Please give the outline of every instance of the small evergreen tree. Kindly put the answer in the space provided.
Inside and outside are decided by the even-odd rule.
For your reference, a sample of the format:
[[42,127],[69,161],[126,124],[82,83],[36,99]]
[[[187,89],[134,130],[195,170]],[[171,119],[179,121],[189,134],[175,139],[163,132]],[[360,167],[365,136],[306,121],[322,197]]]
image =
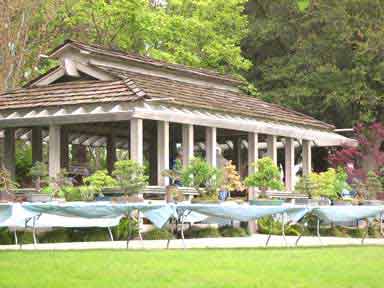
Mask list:
[[144,167],[135,161],[133,160],[123,160],[115,162],[115,169],[112,174],[112,175],[116,177],[117,181],[123,192],[125,196],[137,194],[143,190],[148,184],[148,176],[144,175]]

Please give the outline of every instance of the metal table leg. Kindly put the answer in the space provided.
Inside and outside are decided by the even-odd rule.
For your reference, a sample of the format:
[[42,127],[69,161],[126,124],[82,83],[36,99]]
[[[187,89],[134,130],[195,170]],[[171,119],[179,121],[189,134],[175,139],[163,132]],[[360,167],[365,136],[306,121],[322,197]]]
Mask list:
[[320,230],[320,218],[317,218],[317,229],[316,227],[317,236],[322,246],[323,244],[323,243],[321,239]]
[[266,247],[268,247],[268,245],[272,235],[273,223],[273,219],[271,216],[271,220],[269,233],[265,246]]

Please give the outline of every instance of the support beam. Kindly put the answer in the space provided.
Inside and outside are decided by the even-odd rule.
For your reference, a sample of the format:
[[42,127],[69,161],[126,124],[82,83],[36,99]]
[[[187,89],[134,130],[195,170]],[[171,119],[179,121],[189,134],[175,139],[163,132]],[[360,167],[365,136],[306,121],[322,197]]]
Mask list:
[[116,142],[115,135],[111,134],[107,137],[106,151],[107,169],[109,174],[112,174],[112,172],[114,169],[114,164],[116,161]]
[[61,142],[60,138],[61,138],[60,126],[51,125],[49,128],[49,176],[53,178],[54,178],[60,173],[61,165],[61,151],[60,146]]
[[32,130],[32,137],[31,141],[32,149],[32,163],[34,164],[37,162],[41,162],[43,161],[42,138],[42,131],[41,127],[33,127]]
[[302,143],[302,158],[303,160],[302,165],[303,175],[308,175],[311,173],[312,169],[312,150],[311,152],[312,145],[311,141],[307,140],[303,140]]
[[130,159],[134,160],[137,162],[141,165],[143,164],[143,120],[141,119],[135,118],[131,120],[130,121]]
[[3,154],[4,163],[4,167],[10,174],[13,180],[14,178],[15,180],[16,172],[16,168],[15,161],[16,163],[15,156],[15,129],[13,128],[6,128],[4,131],[4,146],[3,150],[4,156]]
[[162,171],[169,169],[169,122],[165,121],[157,121],[157,177],[159,186],[165,186],[169,185],[169,177],[162,176]]
[[186,167],[194,156],[194,125],[184,124],[182,126],[182,147],[183,159],[182,157],[183,166]]
[[68,130],[63,127],[61,127],[60,132],[61,133],[60,140],[60,150],[61,148],[60,157],[60,164],[61,168],[67,170],[68,172],[69,166],[69,143],[68,139],[69,133],[68,135]]
[[[256,171],[256,167],[252,164],[257,161],[259,156],[258,149],[258,134],[256,133],[248,133],[248,175],[252,174]],[[248,224],[248,228],[250,233],[253,234],[257,232],[257,225],[256,221],[249,221]],[[252,187],[251,187],[249,188],[248,189],[248,200],[252,200],[256,199],[256,189]]]
[[294,187],[293,188],[294,182],[293,184],[294,172],[294,160],[295,156],[294,139],[292,138],[285,138],[285,186],[287,191],[292,192]]
[[267,135],[267,156],[271,158],[276,165],[277,165],[277,137],[274,135]]
[[214,127],[206,127],[206,159],[209,164],[213,167],[215,167],[217,166],[216,155],[216,150],[217,142],[216,144],[217,134],[217,129]]

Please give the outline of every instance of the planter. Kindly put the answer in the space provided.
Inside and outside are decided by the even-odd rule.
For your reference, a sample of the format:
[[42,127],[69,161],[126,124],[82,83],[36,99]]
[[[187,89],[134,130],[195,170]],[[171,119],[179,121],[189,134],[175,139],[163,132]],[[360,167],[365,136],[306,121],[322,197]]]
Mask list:
[[256,200],[251,200],[249,201],[250,205],[261,206],[279,206],[283,205],[284,201],[285,200],[281,200],[275,199],[277,200],[271,199],[258,199]]
[[218,204],[222,202],[217,200],[211,199],[205,199],[193,198],[191,201],[191,203],[202,204]]
[[180,191],[176,185],[169,185],[166,187],[165,196],[165,200],[167,203],[180,202],[184,201],[184,194]]
[[131,195],[129,196],[113,197],[112,200],[112,202],[123,203],[140,203],[144,202],[144,198],[137,195]]
[[31,193],[27,195],[27,201],[30,202],[48,202],[52,200],[52,199],[48,194],[38,193]]

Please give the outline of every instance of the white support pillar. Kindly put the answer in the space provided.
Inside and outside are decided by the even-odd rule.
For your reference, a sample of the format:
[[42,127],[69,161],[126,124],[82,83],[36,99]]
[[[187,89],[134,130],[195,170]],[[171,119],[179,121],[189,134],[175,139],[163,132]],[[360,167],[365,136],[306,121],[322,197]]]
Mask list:
[[217,134],[217,129],[214,127],[206,127],[206,159],[209,164],[213,167],[215,167],[217,166],[216,155],[216,150],[217,142],[216,144]]
[[32,130],[32,137],[31,141],[32,149],[32,163],[34,164],[37,162],[42,162],[43,158],[42,143],[42,131],[41,127],[33,127]]
[[311,173],[312,169],[312,157],[311,148],[312,144],[311,141],[307,140],[302,140],[302,158],[303,160],[302,165],[303,175],[308,175]]
[[165,121],[157,121],[157,177],[159,186],[165,186],[169,185],[169,177],[162,176],[162,171],[169,169],[169,122]]
[[294,139],[292,138],[285,138],[285,186],[287,191],[292,192],[294,187],[293,188],[294,182],[293,184],[294,172],[294,160],[295,156]]
[[271,158],[276,165],[277,165],[277,137],[274,135],[267,135],[267,156]]
[[15,155],[15,129],[13,128],[8,128],[4,129],[4,144],[3,153],[4,167],[10,174],[13,180],[14,178],[15,180],[16,172],[16,164]]
[[114,169],[114,164],[116,161],[116,146],[115,135],[111,134],[107,137],[106,149],[107,147],[106,151],[107,169],[109,174],[111,174]]
[[185,167],[189,164],[191,160],[194,156],[194,129],[193,125],[187,124],[183,124],[182,127],[182,151],[183,155],[182,160],[184,168]]
[[60,126],[51,125],[49,128],[49,176],[53,178],[54,178],[60,173],[61,165],[61,150],[60,146],[61,142],[61,135]]
[[141,119],[135,118],[130,121],[130,157],[131,159],[136,161],[137,162],[141,165],[143,165],[143,120]]
[[[256,172],[256,168],[253,164],[257,161],[259,157],[258,144],[258,134],[256,133],[248,133],[248,175],[250,175]],[[249,221],[248,224],[248,229],[251,234],[253,234],[257,232],[257,222],[255,221]],[[249,188],[248,189],[248,200],[254,200],[256,197],[256,189],[252,187],[251,187]]]

